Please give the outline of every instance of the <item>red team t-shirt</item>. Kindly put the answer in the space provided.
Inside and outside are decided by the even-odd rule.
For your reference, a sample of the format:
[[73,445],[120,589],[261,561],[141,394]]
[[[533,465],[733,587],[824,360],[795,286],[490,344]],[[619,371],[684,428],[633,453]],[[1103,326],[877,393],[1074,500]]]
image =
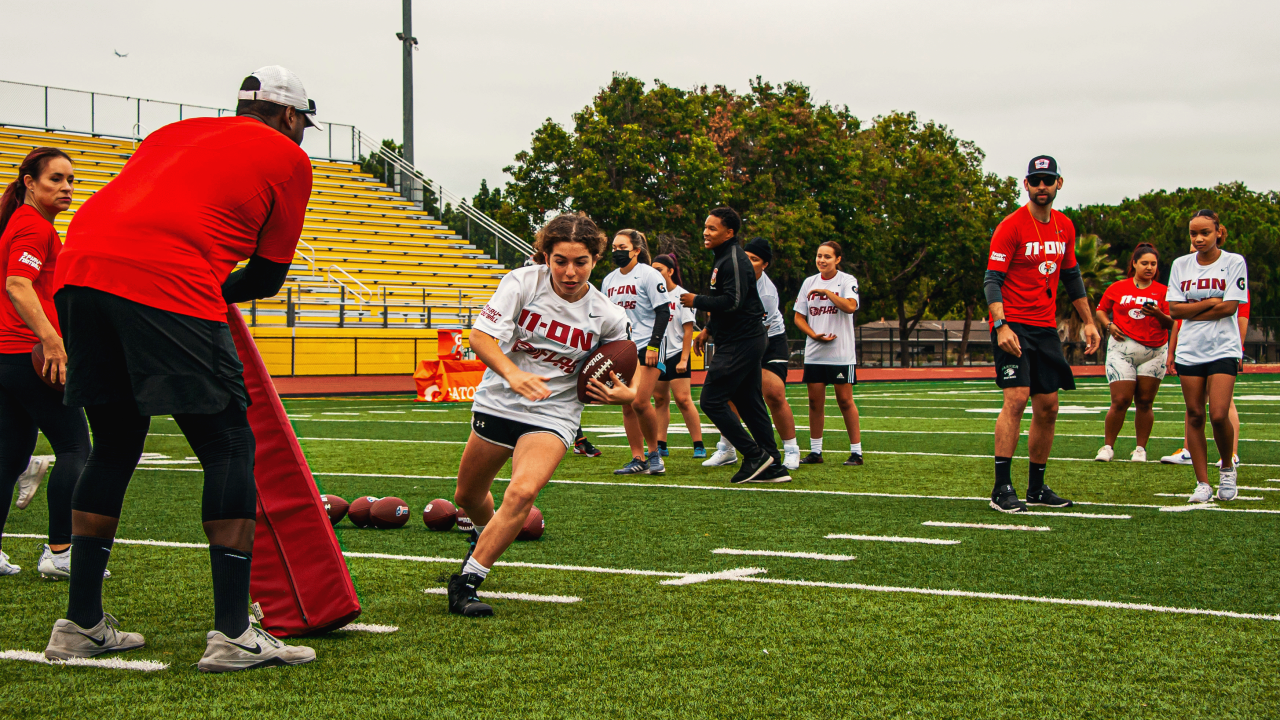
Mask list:
[[158,129],[145,139],[117,177],[87,200],[72,220],[54,284],[56,290],[68,285],[95,288],[148,306],[179,314],[225,322],[227,309],[220,288],[237,263],[255,254],[274,262],[291,263],[300,235],[313,179],[308,154],[281,133],[250,117],[186,119]]
[[[62,242],[54,226],[29,205],[23,204],[13,213],[0,240],[0,267],[3,277],[25,277],[32,280],[34,290],[47,317],[55,329],[61,334],[53,301],[54,273],[62,246]],[[29,353],[40,340],[18,314],[6,292],[0,304],[0,353],[7,354]]]
[[1052,209],[1050,223],[1038,223],[1025,205],[1009,215],[1000,223],[992,237],[987,269],[1007,273],[1002,290],[1005,318],[1008,322],[1043,327],[1055,327],[1056,296],[1061,268],[1076,267],[1075,246],[1076,235],[1073,223],[1060,212]]
[[1166,299],[1167,287],[1159,282],[1153,282],[1144,289],[1138,289],[1131,277],[1112,284],[1105,292],[1097,307],[1101,311],[1110,311],[1113,321],[1124,335],[1147,347],[1159,347],[1167,343],[1170,333],[1160,326],[1156,318],[1143,315],[1140,308],[1147,302],[1152,300],[1163,313],[1169,314],[1169,307]]

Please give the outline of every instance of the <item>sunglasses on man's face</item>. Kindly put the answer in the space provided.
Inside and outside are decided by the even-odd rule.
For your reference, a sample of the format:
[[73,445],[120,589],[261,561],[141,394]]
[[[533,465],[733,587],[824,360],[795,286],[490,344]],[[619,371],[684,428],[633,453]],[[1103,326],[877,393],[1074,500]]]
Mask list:
[[1027,182],[1030,187],[1045,186],[1051,186],[1055,184],[1057,180],[1057,177],[1052,175],[1031,175],[1026,178]]

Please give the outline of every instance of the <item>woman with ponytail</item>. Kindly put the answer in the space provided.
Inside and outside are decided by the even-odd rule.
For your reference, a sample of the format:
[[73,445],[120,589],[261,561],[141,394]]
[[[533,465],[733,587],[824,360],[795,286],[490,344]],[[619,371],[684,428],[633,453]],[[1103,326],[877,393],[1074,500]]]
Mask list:
[[[0,200],[0,266],[4,271],[6,293],[0,303],[0,439],[0,490],[4,499],[0,506],[0,532],[7,518],[10,497],[21,476],[26,477],[39,430],[43,432],[54,450],[56,462],[48,484],[49,534],[37,570],[48,579],[69,578],[72,523],[71,495],[90,452],[89,432],[82,409],[64,406],[62,394],[48,385],[65,383],[67,358],[53,301],[53,277],[62,242],[52,220],[71,205],[75,170],[67,154],[55,148],[41,146],[27,155]],[[21,568],[0,551],[0,576],[16,574]],[[18,506],[25,508],[39,484],[40,472],[20,496]],[[41,348],[43,356],[42,379],[32,364],[33,347]]]
[[1143,242],[1135,248],[1128,263],[1127,278],[1108,286],[1095,312],[1100,325],[1111,336],[1107,351],[1106,370],[1112,402],[1105,421],[1105,442],[1094,460],[1108,462],[1114,458],[1114,445],[1125,420],[1129,406],[1135,403],[1136,446],[1129,459],[1136,462],[1146,462],[1146,447],[1154,423],[1153,402],[1166,371],[1169,331],[1173,324],[1166,298],[1167,287],[1156,280],[1159,268],[1158,252],[1152,244]]

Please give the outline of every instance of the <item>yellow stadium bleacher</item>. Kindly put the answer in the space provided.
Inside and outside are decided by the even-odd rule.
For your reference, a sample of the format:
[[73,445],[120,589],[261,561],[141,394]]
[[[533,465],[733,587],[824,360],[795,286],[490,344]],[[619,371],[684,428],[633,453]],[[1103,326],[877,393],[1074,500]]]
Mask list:
[[[423,210],[418,209],[377,178],[361,171],[359,164],[313,159],[313,189],[292,270],[279,296],[240,306],[255,328],[255,336],[276,337],[287,327],[289,336],[320,336],[346,347],[341,330],[359,328],[397,328],[396,336],[435,337],[435,328],[468,328],[477,309],[490,297],[506,269]],[[35,147],[47,145],[65,150],[76,165],[76,189],[72,207],[58,217],[56,225],[63,235],[80,205],[118,174],[136,147],[135,141],[0,125],[0,184],[11,182],[24,156]],[[364,367],[388,365],[374,356]],[[280,373],[285,363],[269,362],[273,373]],[[296,360],[284,374],[295,374]],[[376,343],[365,341],[365,347],[376,348]]]

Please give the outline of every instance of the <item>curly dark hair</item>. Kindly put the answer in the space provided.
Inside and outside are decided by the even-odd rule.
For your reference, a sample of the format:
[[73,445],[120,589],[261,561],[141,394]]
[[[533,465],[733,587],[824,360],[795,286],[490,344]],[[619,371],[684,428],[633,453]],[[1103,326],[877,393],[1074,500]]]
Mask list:
[[535,263],[546,264],[549,255],[556,244],[564,242],[574,242],[584,244],[594,261],[598,261],[602,256],[606,243],[606,236],[592,220],[583,213],[566,213],[555,217],[537,232],[533,246],[534,252],[532,259]]

